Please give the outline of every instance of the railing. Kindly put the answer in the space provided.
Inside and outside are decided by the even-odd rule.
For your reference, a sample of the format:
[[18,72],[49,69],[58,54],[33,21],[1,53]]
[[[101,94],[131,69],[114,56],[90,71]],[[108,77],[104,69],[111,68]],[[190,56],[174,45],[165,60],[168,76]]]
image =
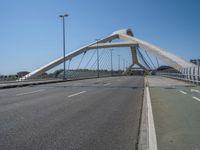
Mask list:
[[200,85],[200,66],[196,66],[198,67],[186,68],[184,68],[179,70],[175,72],[174,70],[172,71],[173,70],[161,71],[157,71],[156,74],[157,75],[168,77],[176,79],[181,80],[188,82],[189,82]]

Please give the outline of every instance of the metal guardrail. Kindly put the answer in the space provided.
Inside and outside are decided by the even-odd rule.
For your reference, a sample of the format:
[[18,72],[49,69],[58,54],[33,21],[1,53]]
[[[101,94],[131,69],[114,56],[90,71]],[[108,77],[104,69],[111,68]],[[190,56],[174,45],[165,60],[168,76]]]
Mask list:
[[179,70],[176,72],[172,72],[168,70],[169,71],[159,71],[155,73],[158,75],[168,77],[176,79],[181,80],[188,82],[189,82],[200,85],[200,66],[196,66],[198,67],[186,68],[184,68]]

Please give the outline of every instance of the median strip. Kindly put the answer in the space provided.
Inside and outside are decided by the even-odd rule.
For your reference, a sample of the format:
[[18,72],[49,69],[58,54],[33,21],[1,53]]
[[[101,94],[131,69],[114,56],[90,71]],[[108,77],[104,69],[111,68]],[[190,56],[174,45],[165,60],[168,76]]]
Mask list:
[[81,91],[81,92],[73,94],[68,96],[68,98],[72,97],[85,93],[87,91]]
[[40,90],[35,91],[24,93],[15,94],[17,95],[15,96],[20,96],[25,95],[32,94],[44,91],[46,89],[42,89]]

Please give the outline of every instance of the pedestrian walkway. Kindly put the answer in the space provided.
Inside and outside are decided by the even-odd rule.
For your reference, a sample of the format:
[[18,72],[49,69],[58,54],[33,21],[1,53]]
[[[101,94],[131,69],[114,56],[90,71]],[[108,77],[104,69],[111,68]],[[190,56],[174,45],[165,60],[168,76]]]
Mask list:
[[200,150],[200,87],[189,84],[184,82],[162,77],[154,76],[148,76],[147,80],[150,87],[150,93],[154,118],[155,127],[157,139],[158,149],[161,150]]

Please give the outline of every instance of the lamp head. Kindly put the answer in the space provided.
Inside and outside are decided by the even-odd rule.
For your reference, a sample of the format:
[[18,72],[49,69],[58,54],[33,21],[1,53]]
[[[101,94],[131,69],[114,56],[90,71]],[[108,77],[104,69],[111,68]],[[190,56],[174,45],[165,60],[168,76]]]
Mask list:
[[67,14],[63,14],[65,15],[59,15],[60,18],[66,17],[70,16]]

